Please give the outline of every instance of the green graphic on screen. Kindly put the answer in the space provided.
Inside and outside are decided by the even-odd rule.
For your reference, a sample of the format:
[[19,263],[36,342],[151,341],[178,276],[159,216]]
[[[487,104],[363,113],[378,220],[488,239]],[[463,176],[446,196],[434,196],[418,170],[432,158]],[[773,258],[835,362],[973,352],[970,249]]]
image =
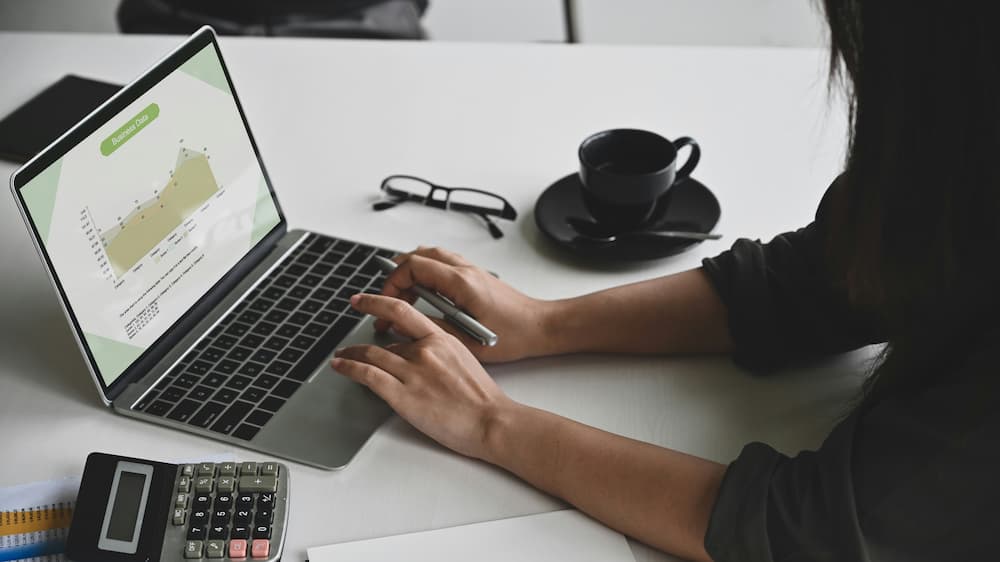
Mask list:
[[20,189],[29,215],[38,232],[103,380],[109,385],[145,351],[281,220],[213,46],[203,49]]

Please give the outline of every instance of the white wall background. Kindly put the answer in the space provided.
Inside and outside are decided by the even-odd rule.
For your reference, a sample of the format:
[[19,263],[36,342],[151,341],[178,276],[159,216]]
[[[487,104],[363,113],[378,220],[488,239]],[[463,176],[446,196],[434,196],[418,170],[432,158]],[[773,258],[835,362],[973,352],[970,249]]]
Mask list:
[[[817,7],[818,0],[575,0],[578,14],[577,28],[582,43],[644,43],[714,45],[816,46],[825,42],[822,19]],[[431,0],[431,6],[425,17],[425,24],[431,37],[438,40],[484,41],[563,41],[565,37],[562,0]],[[0,0],[0,30],[32,30],[98,32],[108,33],[118,31],[113,16],[119,0]]]

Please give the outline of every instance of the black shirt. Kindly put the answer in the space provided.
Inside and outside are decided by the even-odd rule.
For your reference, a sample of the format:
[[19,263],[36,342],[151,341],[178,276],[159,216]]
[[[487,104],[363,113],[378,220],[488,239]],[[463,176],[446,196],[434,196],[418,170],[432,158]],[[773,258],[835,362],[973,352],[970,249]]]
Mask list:
[[[954,359],[952,369],[921,390],[887,395],[865,409],[857,408],[837,425],[817,451],[804,451],[791,458],[762,443],[750,443],[727,469],[710,521],[704,545],[715,562],[1000,560],[1000,356],[1000,331],[979,349]],[[852,307],[844,288],[833,280],[824,248],[832,201],[842,186],[838,180],[828,190],[812,224],[797,231],[780,235],[767,244],[741,238],[728,252],[702,262],[705,270],[727,308],[736,362],[759,374],[793,362],[853,349],[885,339],[877,318]]]

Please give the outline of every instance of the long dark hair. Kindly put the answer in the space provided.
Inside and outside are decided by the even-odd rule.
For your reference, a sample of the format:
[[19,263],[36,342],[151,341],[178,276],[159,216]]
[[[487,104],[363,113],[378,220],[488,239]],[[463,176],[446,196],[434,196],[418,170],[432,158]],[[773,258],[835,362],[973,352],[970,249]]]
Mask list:
[[845,85],[850,107],[850,142],[846,168],[848,193],[835,218],[830,247],[844,274],[842,279],[855,305],[873,310],[883,320],[889,343],[868,389],[868,399],[877,399],[887,392],[921,388],[976,347],[997,320],[1000,309],[1000,50],[996,2],[972,0],[933,2],[907,0],[823,0],[831,34],[831,77]]

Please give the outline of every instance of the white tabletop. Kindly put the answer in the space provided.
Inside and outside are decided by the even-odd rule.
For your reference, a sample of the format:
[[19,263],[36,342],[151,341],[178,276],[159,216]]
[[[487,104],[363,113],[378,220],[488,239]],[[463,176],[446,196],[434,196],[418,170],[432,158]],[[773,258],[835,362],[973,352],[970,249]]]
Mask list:
[[[728,247],[737,237],[764,238],[808,223],[825,187],[841,167],[844,142],[844,112],[826,91],[824,51],[795,49],[456,44],[250,39],[223,39],[222,46],[251,125],[291,225],[405,250],[418,244],[446,246],[487,267],[527,293],[541,297],[567,296],[691,268]],[[513,398],[621,434],[724,462],[732,460],[747,441],[763,440],[788,453],[817,446],[856,394],[867,355],[863,352],[773,377],[751,377],[725,358],[578,356],[533,360],[488,368]],[[258,453],[115,415],[102,407],[10,195],[0,197],[0,360],[0,438],[8,459],[0,465],[0,486],[80,474],[86,454],[96,450],[164,460],[209,458],[260,459]],[[594,267],[552,248],[533,225],[533,202],[548,184],[577,168],[576,146],[587,134],[612,127],[646,127],[672,138],[688,134],[699,140],[704,154],[695,175],[718,195],[723,211],[717,230],[727,236],[673,258],[634,265]],[[293,495],[286,559],[302,560],[308,546],[422,530],[553,510],[564,505],[501,471],[446,451],[395,417],[376,433],[346,469],[332,473],[292,464]],[[0,34],[0,114],[6,113],[67,72],[121,83],[130,80],[179,42],[179,38],[76,35]],[[408,172],[448,185],[478,186],[505,194],[522,215],[501,241],[492,240],[480,224],[414,205],[374,214],[369,207],[382,176]],[[634,542],[638,559],[667,559]],[[7,176],[16,167],[0,162],[0,175]]]

